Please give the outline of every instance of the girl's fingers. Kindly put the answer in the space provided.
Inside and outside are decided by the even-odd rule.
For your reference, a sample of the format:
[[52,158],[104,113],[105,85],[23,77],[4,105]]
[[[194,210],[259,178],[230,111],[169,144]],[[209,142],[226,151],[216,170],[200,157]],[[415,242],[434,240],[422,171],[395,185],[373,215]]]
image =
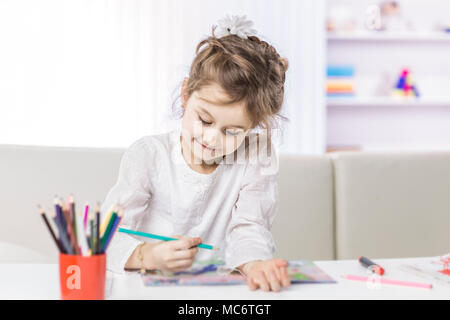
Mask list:
[[262,291],[268,292],[269,290],[269,285],[267,280],[265,276],[263,271],[260,271],[255,278],[256,281],[254,281],[258,284]]
[[281,269],[281,282],[283,286],[284,287],[288,287],[290,284],[290,280],[287,269],[286,267]]
[[274,270],[277,280],[281,283],[282,279],[282,277],[281,268],[279,268],[275,267]]
[[247,283],[250,290],[253,291],[257,289],[259,287],[253,282],[253,278],[251,277],[250,276],[247,280]]
[[275,271],[272,269],[270,269],[266,274],[266,278],[268,279],[270,286],[271,290],[276,292],[280,291],[280,283],[276,276]]
[[188,268],[191,267],[193,260],[191,259],[186,259],[184,260],[176,260],[172,262],[171,262],[169,267],[174,270],[179,270],[179,269],[183,270]]
[[280,268],[285,267],[289,266],[288,265],[288,261],[287,260],[277,259],[276,258],[275,263],[276,267]]
[[181,237],[181,239],[172,241],[170,241],[172,248],[176,250],[184,250],[189,249],[196,246],[201,243],[201,238],[197,238]]
[[198,252],[198,248],[196,247],[193,248],[185,250],[180,250],[174,251],[173,255],[174,259],[178,260],[193,259]]

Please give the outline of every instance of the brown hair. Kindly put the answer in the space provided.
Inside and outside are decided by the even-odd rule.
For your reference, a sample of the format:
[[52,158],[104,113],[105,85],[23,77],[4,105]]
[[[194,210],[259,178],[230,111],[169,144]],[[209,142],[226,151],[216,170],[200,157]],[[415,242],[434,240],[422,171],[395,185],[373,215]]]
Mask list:
[[249,36],[247,40],[234,35],[229,35],[218,38],[214,35],[214,27],[211,36],[201,41],[196,48],[196,56],[191,66],[188,80],[185,86],[185,90],[187,98],[194,92],[211,83],[216,83],[221,86],[230,99],[223,104],[229,104],[244,101],[246,105],[246,109],[252,123],[252,128],[259,127],[266,129],[270,137],[270,129],[276,127],[276,118],[287,120],[280,112],[284,99],[284,87],[288,61],[280,56],[274,47],[255,36]]

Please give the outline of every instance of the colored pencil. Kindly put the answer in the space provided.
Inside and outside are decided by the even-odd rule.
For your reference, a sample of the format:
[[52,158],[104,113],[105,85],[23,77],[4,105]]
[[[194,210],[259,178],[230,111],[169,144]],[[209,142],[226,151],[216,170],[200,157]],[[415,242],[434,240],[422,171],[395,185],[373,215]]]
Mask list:
[[113,213],[114,206],[107,211],[106,217],[103,220],[100,226],[100,236],[104,236],[103,235],[110,220],[111,216]]
[[100,251],[100,205],[101,204],[97,203],[96,212],[96,221],[95,240],[95,254],[98,254]]
[[90,235],[90,245],[91,255],[94,255],[95,253],[95,245],[94,247],[95,242],[95,238],[94,223],[94,217],[92,213],[89,217]]
[[85,210],[83,222],[83,225],[85,229],[87,228],[87,224],[88,218],[89,206],[87,202],[85,205]]
[[49,210],[48,216],[39,204],[38,211],[42,218],[48,230],[60,253],[87,256],[103,254],[105,253],[115,233],[118,229],[123,216],[121,208],[117,205],[113,205],[106,215],[105,219],[101,222],[101,203],[98,202],[96,208],[90,212],[89,204],[86,201],[83,212],[76,212],[76,203],[73,195],[70,195],[65,203],[63,198],[55,195],[54,202],[54,210]]
[[71,245],[73,246],[72,231],[72,227],[71,229],[72,224],[71,219],[66,210],[64,210],[61,200],[58,196],[56,199],[55,197],[55,207],[56,213],[61,223],[61,225],[64,229],[66,231],[67,237]]
[[74,248],[71,234],[71,230],[70,225],[71,227],[70,217],[67,216],[67,212],[64,212],[59,197],[56,197],[54,202],[55,204],[56,220],[54,220],[55,223],[59,223],[61,230],[58,228],[60,236],[64,244],[67,253],[72,253],[74,252]]
[[100,248],[100,252],[103,252],[103,249],[109,234],[111,231],[111,229],[115,222],[117,215],[116,210],[118,209],[114,209],[112,214],[109,220],[106,228],[104,233],[103,233],[101,237]]
[[62,208],[60,204],[58,204],[58,206],[60,209],[64,218],[65,224],[64,222],[65,228],[65,229],[67,232],[68,237],[72,246],[74,246],[74,244],[72,234],[73,234],[72,227],[72,221],[68,211],[63,208]]
[[76,238],[76,235],[73,228],[74,224],[73,219],[70,215],[70,212],[67,207],[63,204],[61,200],[60,199],[59,205],[66,219],[66,223],[68,238],[71,245],[74,250],[75,254],[80,254],[80,251],[78,246],[78,242]]
[[62,253],[64,251],[55,234],[53,229],[49,223],[49,222],[43,209],[38,205],[38,210],[51,235],[59,251],[60,252]]
[[432,289],[432,284],[425,283],[421,283],[406,281],[396,280],[390,279],[369,277],[365,276],[351,275],[343,275],[343,279],[344,278],[348,280],[366,282],[375,283],[379,283],[393,285],[405,286],[412,287],[421,288]]
[[66,218],[65,218],[61,208],[59,198],[58,199],[55,195],[55,199],[54,202],[56,214],[58,217],[59,221],[60,221],[63,228],[66,229],[67,229],[67,223]]
[[[134,231],[126,229],[121,228],[120,227],[118,231],[124,233],[151,238],[166,241],[180,240],[179,239],[162,236],[138,231]],[[203,249],[218,250],[218,248],[214,246],[205,244],[200,244],[196,246]]]
[[112,238],[114,236],[121,221],[123,216],[122,212],[123,211],[119,209],[118,214],[112,227],[107,237],[107,239],[103,247],[102,252],[103,253],[105,253]]
[[79,253],[80,251],[80,244],[78,240],[78,230],[76,213],[75,208],[75,204],[73,195],[70,195],[68,199],[68,208],[73,225],[73,236],[75,244],[76,250],[77,248]]
[[51,212],[51,217],[54,221],[56,226],[59,232],[59,238],[61,242],[61,244],[64,249],[64,253],[70,254],[74,253],[73,249],[68,239],[67,231],[63,228],[62,223],[58,216],[56,212]]
[[78,231],[77,235],[78,237],[78,243],[80,244],[81,252],[82,256],[87,256],[89,252],[89,249],[85,232],[83,225],[81,213],[77,215],[75,212],[75,218]]

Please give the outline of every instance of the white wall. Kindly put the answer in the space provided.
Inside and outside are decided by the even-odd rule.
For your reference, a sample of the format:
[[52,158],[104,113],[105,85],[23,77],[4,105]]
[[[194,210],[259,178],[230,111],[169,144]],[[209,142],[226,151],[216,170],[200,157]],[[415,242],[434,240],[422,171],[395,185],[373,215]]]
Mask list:
[[282,151],[293,153],[319,153],[323,151],[325,136],[324,126],[325,112],[322,93],[323,77],[317,76],[323,73],[325,44],[323,34],[324,0],[239,0],[222,1],[190,0],[81,0],[0,0],[0,144],[15,144],[78,146],[125,147],[143,135],[165,132],[177,124],[169,119],[174,96],[193,59],[194,49],[200,40],[210,34],[212,25],[226,14],[245,14],[255,22],[255,28],[291,62],[287,78],[286,103],[283,114],[292,120],[286,128]]

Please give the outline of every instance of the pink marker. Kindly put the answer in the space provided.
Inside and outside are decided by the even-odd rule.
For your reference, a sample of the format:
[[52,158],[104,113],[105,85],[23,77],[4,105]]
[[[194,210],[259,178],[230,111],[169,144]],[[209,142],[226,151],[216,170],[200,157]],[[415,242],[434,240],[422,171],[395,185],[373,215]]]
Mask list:
[[397,280],[381,278],[377,278],[364,276],[352,275],[345,275],[344,278],[348,280],[358,281],[365,282],[371,282],[371,283],[375,282],[385,284],[394,285],[405,286],[430,289],[432,288],[432,284],[423,283],[419,283],[406,281]]

